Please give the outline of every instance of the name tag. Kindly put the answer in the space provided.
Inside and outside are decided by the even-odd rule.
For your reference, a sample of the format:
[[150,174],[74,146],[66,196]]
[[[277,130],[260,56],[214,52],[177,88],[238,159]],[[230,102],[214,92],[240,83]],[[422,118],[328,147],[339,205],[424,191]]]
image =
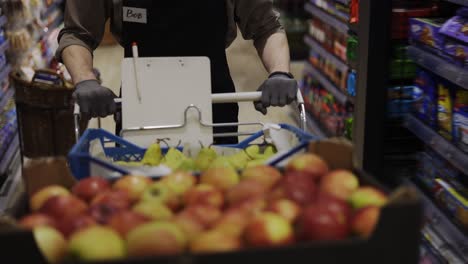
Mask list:
[[123,8],[123,21],[126,22],[131,22],[138,23],[147,24],[147,10],[142,8],[124,7]]

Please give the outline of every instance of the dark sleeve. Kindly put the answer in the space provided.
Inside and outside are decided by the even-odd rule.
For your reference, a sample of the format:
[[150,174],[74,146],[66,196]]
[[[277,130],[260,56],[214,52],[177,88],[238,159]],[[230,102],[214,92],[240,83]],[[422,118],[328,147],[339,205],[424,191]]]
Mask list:
[[280,17],[279,13],[274,10],[273,1],[271,0],[234,0],[234,5],[235,19],[244,38],[248,40],[254,40],[255,45],[263,44],[272,34],[279,32],[284,32],[284,29],[279,21]]
[[56,57],[61,61],[61,54],[66,47],[73,45],[79,45],[85,47],[92,53],[99,45],[103,37],[105,29],[105,22],[109,17],[111,9],[112,0],[67,0],[64,17],[64,27],[58,35],[59,46],[56,53]]

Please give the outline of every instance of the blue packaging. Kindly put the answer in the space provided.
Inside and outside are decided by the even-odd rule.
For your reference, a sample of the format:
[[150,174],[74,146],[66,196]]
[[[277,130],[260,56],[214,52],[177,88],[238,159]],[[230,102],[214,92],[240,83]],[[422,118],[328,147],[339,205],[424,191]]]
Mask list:
[[437,124],[437,96],[436,82],[432,74],[420,69],[417,73],[415,83],[421,90],[423,94],[420,100],[415,102],[415,115],[421,120],[433,128],[436,128]]
[[458,89],[455,96],[453,128],[453,132],[454,140],[455,144],[463,151],[468,153],[468,90]]
[[356,96],[356,86],[357,76],[356,71],[352,70],[349,74],[348,76],[347,85],[347,90],[348,94],[352,96]]

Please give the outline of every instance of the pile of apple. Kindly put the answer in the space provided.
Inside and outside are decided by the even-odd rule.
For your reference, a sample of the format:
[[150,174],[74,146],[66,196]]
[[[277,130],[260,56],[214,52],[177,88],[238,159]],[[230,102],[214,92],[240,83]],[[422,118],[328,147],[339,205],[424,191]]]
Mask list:
[[31,213],[18,221],[20,226],[32,230],[39,248],[50,262],[57,263],[67,258],[89,261],[104,260],[132,257],[171,255],[187,252],[200,253],[225,252],[248,248],[284,246],[303,241],[338,240],[352,236],[369,237],[378,221],[380,209],[387,201],[387,196],[379,190],[369,186],[359,186],[359,180],[352,172],[345,170],[330,171],[326,161],[313,154],[302,154],[293,158],[282,173],[275,168],[263,165],[250,167],[240,173],[229,167],[212,167],[198,177],[186,172],[178,171],[156,181],[143,176],[125,176],[112,183],[100,177],[91,177],[77,182],[70,191],[60,186],[48,186],[36,192],[30,199]]

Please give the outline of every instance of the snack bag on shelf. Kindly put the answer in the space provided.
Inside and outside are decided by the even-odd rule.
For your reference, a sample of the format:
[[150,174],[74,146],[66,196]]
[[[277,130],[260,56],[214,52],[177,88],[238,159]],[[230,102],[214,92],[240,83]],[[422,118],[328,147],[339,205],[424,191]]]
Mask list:
[[440,34],[441,34],[447,37],[447,41],[444,46],[444,51],[453,57],[456,63],[462,66],[468,66],[468,8],[464,7],[457,11],[457,15],[450,19],[444,24],[440,30]]
[[438,123],[439,133],[448,140],[452,140],[453,138],[452,122],[453,118],[453,95],[450,86],[448,82],[440,79],[437,85],[438,89]]
[[453,124],[454,136],[454,140],[459,147],[459,148],[468,153],[468,91],[463,89],[458,89],[456,92],[454,110]]
[[423,70],[419,70],[417,76],[415,80],[415,84],[422,90],[423,94],[420,100],[416,101],[414,107],[415,113],[418,118],[426,123],[431,127],[436,128],[437,122],[437,102],[438,98],[437,95],[436,82],[431,74]]

